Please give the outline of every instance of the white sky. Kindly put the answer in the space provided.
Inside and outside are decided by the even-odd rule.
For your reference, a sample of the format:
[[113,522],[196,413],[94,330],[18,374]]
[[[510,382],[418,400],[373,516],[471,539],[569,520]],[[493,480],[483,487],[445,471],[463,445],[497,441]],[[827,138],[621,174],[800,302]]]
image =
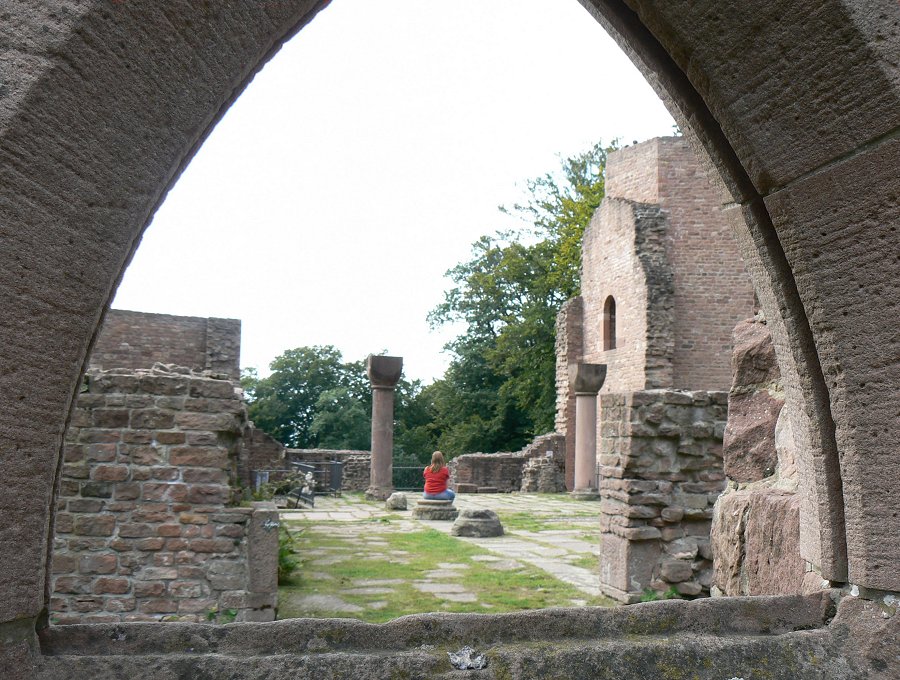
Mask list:
[[428,382],[442,374],[450,358],[441,349],[458,329],[430,332],[425,318],[449,285],[444,272],[469,256],[472,241],[511,223],[496,208],[523,198],[524,180],[558,168],[557,153],[567,156],[619,136],[625,144],[672,133],[673,120],[633,65],[576,0],[465,0],[451,3],[428,0],[335,0],[263,69],[214,130],[157,213],[116,295],[115,308],[186,315],[243,319],[242,366],[255,366],[265,375],[270,361],[289,347],[332,343],[351,361],[382,350],[404,357],[405,375]]

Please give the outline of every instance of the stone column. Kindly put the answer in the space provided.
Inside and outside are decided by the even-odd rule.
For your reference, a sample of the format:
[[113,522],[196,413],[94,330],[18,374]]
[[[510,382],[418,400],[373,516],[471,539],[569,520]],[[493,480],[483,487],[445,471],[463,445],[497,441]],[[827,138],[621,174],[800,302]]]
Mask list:
[[385,500],[392,492],[393,408],[394,390],[402,372],[402,357],[379,356],[369,355],[367,362],[367,371],[373,392],[372,411],[370,485],[365,496],[371,500]]
[[605,380],[607,365],[601,364],[571,363],[569,367],[569,382],[576,399],[575,436],[575,473],[573,495],[580,498],[600,498],[594,483],[596,471],[597,429],[597,395]]

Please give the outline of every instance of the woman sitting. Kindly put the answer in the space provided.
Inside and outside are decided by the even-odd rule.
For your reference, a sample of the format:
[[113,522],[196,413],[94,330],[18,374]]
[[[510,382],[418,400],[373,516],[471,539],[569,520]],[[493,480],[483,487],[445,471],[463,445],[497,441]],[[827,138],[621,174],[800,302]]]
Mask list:
[[443,454],[439,451],[435,451],[432,456],[431,464],[424,469],[423,475],[425,479],[424,493],[423,498],[429,500],[446,500],[453,501],[455,497],[455,493],[447,487],[450,475],[449,470],[445,464]]

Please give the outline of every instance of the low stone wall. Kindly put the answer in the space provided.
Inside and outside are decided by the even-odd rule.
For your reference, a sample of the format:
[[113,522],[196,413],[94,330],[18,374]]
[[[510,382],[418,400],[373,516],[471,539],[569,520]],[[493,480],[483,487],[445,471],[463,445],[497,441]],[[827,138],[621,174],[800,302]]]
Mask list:
[[725,484],[722,468],[722,439],[725,427],[727,395],[723,392],[651,390],[628,393],[601,395],[600,497],[601,509],[600,587],[607,595],[621,602],[637,602],[648,589],[662,594],[673,588],[682,597],[706,596],[714,579],[709,536],[714,503]]
[[269,435],[251,425],[246,427],[243,433],[238,466],[238,476],[242,485],[247,489],[252,489],[254,485],[254,473],[258,471],[287,469],[286,450],[283,444]]
[[274,506],[232,507],[239,494],[233,486],[247,413],[233,383],[186,371],[153,370],[90,371],[78,398],[67,434],[53,549],[50,614],[55,623],[174,620],[189,621],[262,621],[274,619],[277,593],[278,516]]
[[[463,485],[462,490],[491,489],[500,492],[514,492],[522,490],[523,482],[523,470],[530,459],[543,458],[552,462],[559,472],[559,477],[548,473],[544,474],[545,486],[540,490],[546,492],[565,491],[566,436],[558,433],[549,433],[538,437],[521,451],[510,453],[505,452],[488,454],[484,453],[463,454],[452,459],[448,464],[451,471],[451,481],[458,486]],[[558,483],[551,488],[550,481],[555,479]]]
[[733,383],[729,396],[728,422],[724,442],[724,467],[727,477],[727,488],[717,501],[712,529],[712,543],[715,566],[715,594],[734,595],[789,595],[820,587],[821,578],[808,570],[800,554],[800,496],[797,492],[799,478],[788,411],[783,409],[784,397],[772,342],[764,320],[760,316],[740,323],[734,330]]

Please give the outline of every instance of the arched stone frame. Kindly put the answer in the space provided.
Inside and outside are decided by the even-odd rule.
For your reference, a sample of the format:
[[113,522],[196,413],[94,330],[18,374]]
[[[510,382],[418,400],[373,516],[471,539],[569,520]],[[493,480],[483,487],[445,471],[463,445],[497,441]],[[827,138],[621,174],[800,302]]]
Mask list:
[[[893,483],[900,465],[897,418],[900,408],[900,365],[896,330],[900,262],[889,257],[897,245],[900,106],[898,5],[892,1],[742,4],[582,0],[639,66],[723,184],[723,197],[773,333],[801,456],[809,503],[804,507],[803,553],[829,579],[900,591],[895,545],[900,526]],[[218,118],[267,59],[327,2],[314,0],[130,3],[64,1],[4,8],[0,31],[3,77],[0,114],[0,300],[6,322],[0,330],[0,461],[3,471],[0,535],[0,625],[33,622],[44,607],[62,437],[74,395],[101,317],[151,215]]]
[[602,333],[603,341],[603,350],[608,351],[616,349],[617,345],[616,330],[616,304],[615,299],[612,295],[608,295],[604,303],[602,319],[603,325]]

